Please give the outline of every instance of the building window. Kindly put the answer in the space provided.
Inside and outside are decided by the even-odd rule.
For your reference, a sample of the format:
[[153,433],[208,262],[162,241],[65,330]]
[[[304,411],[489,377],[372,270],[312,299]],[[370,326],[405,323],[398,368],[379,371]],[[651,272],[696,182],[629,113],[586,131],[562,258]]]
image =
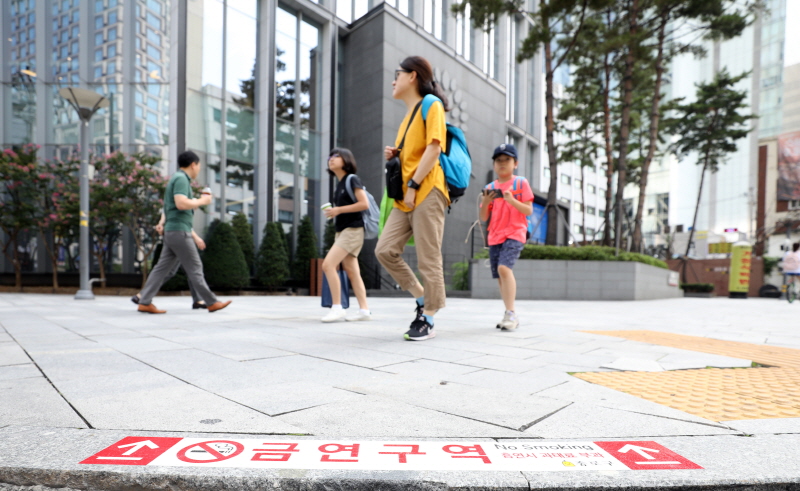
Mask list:
[[587,227],[586,231],[586,235],[589,236],[594,236],[595,234],[595,229],[590,227]]
[[574,182],[574,187],[578,189],[581,189],[582,187],[582,180],[578,179],[575,179]]
[[591,206],[587,206],[586,209],[588,214],[593,215],[597,214],[596,213],[596,208]]
[[550,173],[550,168],[549,166],[545,166],[543,170],[544,174],[545,182],[546,180],[549,184],[550,179],[551,171]]
[[800,209],[800,200],[790,200],[788,205],[788,209],[791,210],[796,210]]
[[597,190],[596,186],[591,184],[588,184],[587,187],[587,192],[591,194],[596,194],[596,190]]
[[559,202],[568,206],[569,204],[569,200],[567,198],[563,198],[563,197],[558,199]]
[[574,202],[573,204],[573,208],[574,210],[579,212],[583,211],[583,204],[578,202]]
[[601,208],[601,209],[598,210],[598,216],[602,218],[605,218],[606,216],[605,210]]
[[561,177],[561,182],[565,184],[571,184],[571,177],[565,174],[562,174]]
[[583,235],[583,227],[579,225],[574,225],[573,229],[575,234]]

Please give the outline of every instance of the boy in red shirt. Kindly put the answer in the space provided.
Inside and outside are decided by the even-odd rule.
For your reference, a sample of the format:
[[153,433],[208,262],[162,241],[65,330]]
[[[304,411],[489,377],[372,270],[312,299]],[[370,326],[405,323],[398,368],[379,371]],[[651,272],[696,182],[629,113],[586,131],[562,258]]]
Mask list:
[[526,217],[532,213],[533,193],[525,177],[514,176],[514,171],[518,165],[517,151],[513,144],[503,144],[495,149],[492,159],[495,173],[498,179],[486,186],[483,190],[480,213],[481,221],[490,220],[488,228],[489,233],[488,240],[492,277],[498,279],[500,292],[505,306],[504,318],[496,327],[504,330],[514,330],[520,325],[514,309],[516,290],[516,281],[512,269],[527,239],[528,222]]

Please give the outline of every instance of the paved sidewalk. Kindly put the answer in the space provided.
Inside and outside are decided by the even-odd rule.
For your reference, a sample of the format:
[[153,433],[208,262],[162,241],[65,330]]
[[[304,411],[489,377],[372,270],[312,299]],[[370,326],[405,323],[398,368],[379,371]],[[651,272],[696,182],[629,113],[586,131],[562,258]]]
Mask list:
[[[520,329],[503,333],[494,327],[503,315],[499,300],[448,299],[448,307],[436,315],[436,338],[419,343],[401,339],[413,316],[413,299],[371,298],[372,322],[322,324],[318,297],[234,297],[231,307],[215,314],[190,309],[190,297],[159,297],[154,303],[168,315],[140,315],[127,297],[101,297],[80,303],[68,296],[1,294],[0,299],[0,490],[36,485],[77,489],[220,489],[331,489],[570,489],[627,486],[693,488],[746,484],[758,487],[800,485],[800,461],[790,449],[800,448],[800,418],[781,418],[713,420],[582,380],[572,374],[594,372],[695,370],[706,375],[714,367],[735,372],[758,369],[742,350],[734,357],[585,332],[590,331],[652,331],[800,350],[800,306],[772,299],[680,299],[632,302],[518,302]],[[266,439],[277,441],[478,442],[493,447],[530,442],[654,441],[703,468],[692,470],[596,470],[583,472],[479,471],[480,465],[458,470],[356,470],[90,465],[78,463],[128,436],[207,438],[214,440]],[[799,410],[800,386],[786,383],[787,407]],[[709,407],[736,402],[700,401]]]

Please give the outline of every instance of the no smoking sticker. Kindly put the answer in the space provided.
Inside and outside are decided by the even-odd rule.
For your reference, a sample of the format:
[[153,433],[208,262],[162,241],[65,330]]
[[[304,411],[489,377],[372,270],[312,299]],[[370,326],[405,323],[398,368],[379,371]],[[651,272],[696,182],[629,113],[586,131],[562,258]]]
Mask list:
[[220,440],[214,441],[202,442],[188,446],[178,451],[177,458],[183,462],[192,463],[214,463],[223,461],[234,457],[240,454],[244,449],[244,445],[235,441]]
[[577,471],[610,471],[680,469],[703,469],[699,465],[653,441],[589,442],[510,441],[506,442],[387,441],[299,440],[252,439],[218,440],[190,438],[127,437],[81,462],[83,464],[213,467],[278,469],[385,470],[527,471],[532,472]]

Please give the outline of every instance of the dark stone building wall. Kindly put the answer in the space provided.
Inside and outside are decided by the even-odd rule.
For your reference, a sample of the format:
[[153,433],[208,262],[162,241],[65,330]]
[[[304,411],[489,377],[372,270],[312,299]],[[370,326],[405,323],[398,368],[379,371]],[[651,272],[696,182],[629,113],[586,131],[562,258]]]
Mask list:
[[[392,98],[391,89],[395,69],[404,58],[411,55],[419,55],[428,59],[434,67],[439,82],[443,84],[453,109],[448,115],[448,121],[464,129],[473,160],[473,180],[465,195],[453,205],[446,219],[443,249],[446,279],[449,284],[453,263],[466,260],[480,249],[482,241],[478,232],[473,240],[465,242],[469,228],[477,218],[477,197],[481,188],[487,181],[487,173],[492,170],[491,151],[503,141],[506,133],[504,88],[454,52],[450,47],[439,41],[401,15],[382,5],[357,22],[342,40],[340,58],[341,82],[339,144],[353,150],[358,163],[359,174],[369,191],[379,200],[383,192],[383,147],[394,143],[399,126],[406,112],[403,102]],[[362,263],[374,276],[374,271],[382,271],[374,257],[374,241],[368,241],[361,256]],[[408,248],[405,255],[413,268],[417,264],[413,248]]]

